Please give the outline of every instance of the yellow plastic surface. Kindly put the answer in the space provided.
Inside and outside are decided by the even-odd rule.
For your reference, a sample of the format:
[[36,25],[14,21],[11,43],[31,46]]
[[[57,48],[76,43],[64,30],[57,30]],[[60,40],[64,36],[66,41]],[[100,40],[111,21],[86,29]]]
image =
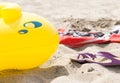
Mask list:
[[58,33],[48,21],[42,17],[35,14],[22,12],[20,7],[19,6],[19,5],[11,3],[3,3],[1,4],[0,5],[0,70],[9,69],[27,69],[36,67],[43,64],[44,63],[51,57],[56,50],[59,44],[59,40]]

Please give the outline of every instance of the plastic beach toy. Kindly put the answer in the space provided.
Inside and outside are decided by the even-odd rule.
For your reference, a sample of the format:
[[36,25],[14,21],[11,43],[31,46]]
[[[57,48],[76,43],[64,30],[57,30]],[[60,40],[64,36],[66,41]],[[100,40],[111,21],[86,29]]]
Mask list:
[[44,63],[49,59],[56,50],[59,44],[59,40],[58,33],[48,21],[42,17],[35,14],[31,13],[22,12],[20,7],[19,6],[19,5],[12,3],[0,3],[0,70],[7,69],[26,69],[36,67],[43,64]]

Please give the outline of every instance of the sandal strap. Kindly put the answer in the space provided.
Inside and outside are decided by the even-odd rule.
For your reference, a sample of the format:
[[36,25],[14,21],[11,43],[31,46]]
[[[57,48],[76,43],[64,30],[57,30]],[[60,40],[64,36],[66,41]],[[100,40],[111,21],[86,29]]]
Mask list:
[[[118,56],[116,56],[108,52],[97,52],[98,55],[106,58],[111,60],[112,61],[107,63],[95,62],[84,58],[92,58],[93,60],[98,57],[96,57],[97,55],[90,53],[80,53],[77,58],[77,60],[74,60],[82,64],[87,63],[95,63],[105,66],[109,66],[120,65],[120,60],[114,59]],[[78,60],[80,56],[83,56],[83,59],[82,60]]]

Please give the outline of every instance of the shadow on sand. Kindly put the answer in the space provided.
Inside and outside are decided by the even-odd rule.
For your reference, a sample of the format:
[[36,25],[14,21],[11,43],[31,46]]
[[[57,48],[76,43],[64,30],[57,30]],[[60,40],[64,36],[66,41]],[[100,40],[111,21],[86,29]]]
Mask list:
[[68,72],[64,66],[52,66],[54,67],[44,68],[37,68],[26,70],[5,70],[0,72],[0,83],[50,83],[54,78],[65,75],[68,75]]

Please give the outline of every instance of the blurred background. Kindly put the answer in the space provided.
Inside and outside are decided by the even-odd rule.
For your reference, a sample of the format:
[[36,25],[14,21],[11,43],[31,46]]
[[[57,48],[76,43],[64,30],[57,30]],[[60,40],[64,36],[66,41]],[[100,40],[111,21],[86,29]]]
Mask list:
[[64,17],[62,18],[67,17],[65,18],[72,16],[76,18],[83,18],[94,19],[102,17],[108,17],[116,19],[120,19],[120,0],[0,0],[0,2],[12,2],[20,4],[23,10],[27,12],[31,12],[36,13],[45,17],[49,19],[49,20],[58,19]]

